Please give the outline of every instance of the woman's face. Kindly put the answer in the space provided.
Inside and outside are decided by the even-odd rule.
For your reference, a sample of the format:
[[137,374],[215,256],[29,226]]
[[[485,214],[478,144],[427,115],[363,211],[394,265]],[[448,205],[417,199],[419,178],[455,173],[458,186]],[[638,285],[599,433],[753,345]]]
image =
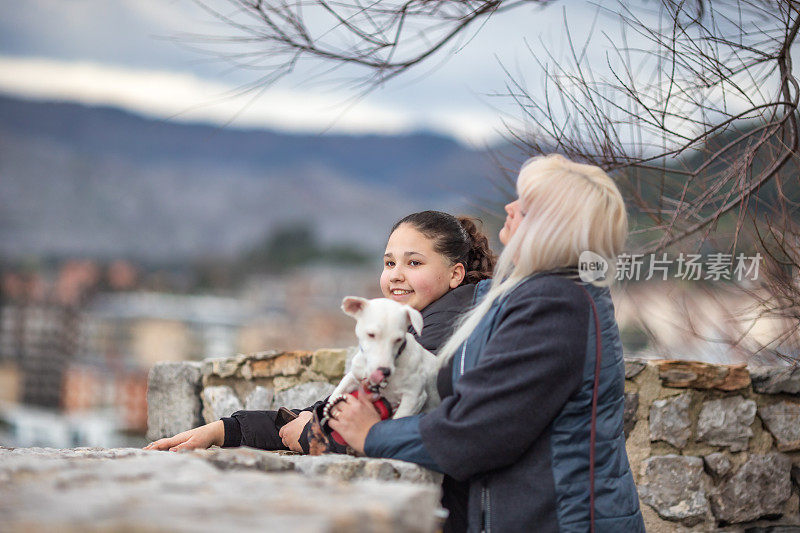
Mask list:
[[521,208],[521,201],[518,199],[506,205],[504,209],[507,213],[505,224],[499,233],[499,239],[503,245],[507,245],[510,240],[518,228],[524,215]]
[[462,264],[451,265],[448,259],[434,250],[434,243],[409,224],[401,224],[390,236],[386,246],[384,258],[384,267],[380,280],[381,291],[385,297],[410,306],[419,311],[445,294],[450,290],[459,286],[464,277],[464,268]]

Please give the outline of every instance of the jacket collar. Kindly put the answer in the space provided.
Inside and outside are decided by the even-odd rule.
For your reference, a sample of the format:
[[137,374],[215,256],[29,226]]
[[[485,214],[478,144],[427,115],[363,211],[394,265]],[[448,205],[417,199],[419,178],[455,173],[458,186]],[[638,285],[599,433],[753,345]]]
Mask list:
[[438,312],[456,309],[460,312],[469,307],[472,301],[475,290],[475,284],[465,284],[451,290],[435,301],[426,306],[421,312],[424,319]]

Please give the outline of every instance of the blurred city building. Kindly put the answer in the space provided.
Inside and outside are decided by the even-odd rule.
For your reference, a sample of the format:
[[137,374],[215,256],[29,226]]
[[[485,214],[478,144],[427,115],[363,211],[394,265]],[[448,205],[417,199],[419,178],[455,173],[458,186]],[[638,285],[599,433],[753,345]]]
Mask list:
[[[379,296],[377,270],[313,266],[277,276],[258,276],[243,280],[236,295],[180,294],[141,289],[145,278],[132,263],[117,260],[103,267],[93,261],[67,261],[51,271],[10,271],[3,273],[0,311],[0,444],[55,447],[133,445],[143,442],[147,421],[146,389],[148,371],[156,362],[194,360],[274,349],[309,349],[351,346],[354,342],[353,321],[340,310],[341,299],[346,295]],[[159,288],[170,288],[165,280],[176,279],[185,286],[187,277],[156,273],[147,279],[157,279]]]
[[355,345],[354,320],[340,311],[343,297],[354,295],[370,298],[381,297],[378,280],[381,271],[376,268],[349,268],[317,265],[299,269],[294,272],[279,276],[252,276],[242,284],[241,298],[255,305],[260,311],[259,316],[243,329],[239,351],[245,353],[269,349],[289,350],[293,349],[312,350],[322,348],[337,348]]

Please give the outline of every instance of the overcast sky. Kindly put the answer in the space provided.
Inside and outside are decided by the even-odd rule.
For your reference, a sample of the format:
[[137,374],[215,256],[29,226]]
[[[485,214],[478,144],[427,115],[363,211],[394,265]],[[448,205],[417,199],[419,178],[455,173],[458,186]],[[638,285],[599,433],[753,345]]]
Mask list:
[[448,61],[435,61],[391,82],[355,103],[353,93],[320,79],[308,84],[304,75],[294,75],[258,96],[229,97],[231,90],[253,79],[254,73],[233,69],[190,47],[180,36],[186,33],[217,35],[230,32],[188,0],[0,0],[0,92],[33,98],[54,99],[117,105],[153,116],[197,120],[307,132],[397,132],[422,129],[444,132],[463,141],[483,142],[494,140],[502,129],[499,112],[505,104],[491,94],[502,91],[505,79],[499,60],[513,68],[536,68],[525,43],[537,46],[540,39],[556,48],[563,45],[564,8],[572,26],[579,33],[589,27],[597,9],[587,2],[563,2],[544,8],[527,6],[492,19]]
[[[253,80],[256,74],[215,60],[214,56],[192,48],[182,36],[188,33],[214,36],[232,32],[188,0],[0,0],[0,92],[28,97],[116,105],[151,116],[304,132],[396,133],[422,129],[445,133],[465,142],[479,145],[497,140],[502,128],[501,118],[517,114],[510,100],[497,97],[507,80],[500,63],[525,80],[533,93],[541,89],[540,71],[529,50],[544,58],[546,49],[557,56],[567,53],[565,18],[575,39],[580,42],[595,24],[596,38],[587,52],[594,65],[605,66],[609,42],[618,38],[619,23],[600,9],[596,2],[572,1],[554,2],[548,6],[526,5],[494,17],[452,55],[444,53],[419,68],[393,80],[360,100],[353,100],[354,93],[332,83],[332,77],[309,80],[307,69],[287,78],[259,95],[231,96],[231,91]],[[616,0],[599,3],[616,9]],[[336,79],[354,72],[347,70],[336,74]],[[641,2],[648,10],[655,2]],[[226,0],[204,0],[224,5]],[[313,73],[323,68],[311,66]]]

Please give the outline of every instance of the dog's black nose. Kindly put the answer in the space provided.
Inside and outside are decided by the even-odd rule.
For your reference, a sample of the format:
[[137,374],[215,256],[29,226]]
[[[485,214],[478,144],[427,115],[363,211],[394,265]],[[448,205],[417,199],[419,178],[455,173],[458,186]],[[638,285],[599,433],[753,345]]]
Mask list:
[[379,367],[378,370],[383,374],[385,378],[388,378],[391,374],[391,369],[387,367]]

